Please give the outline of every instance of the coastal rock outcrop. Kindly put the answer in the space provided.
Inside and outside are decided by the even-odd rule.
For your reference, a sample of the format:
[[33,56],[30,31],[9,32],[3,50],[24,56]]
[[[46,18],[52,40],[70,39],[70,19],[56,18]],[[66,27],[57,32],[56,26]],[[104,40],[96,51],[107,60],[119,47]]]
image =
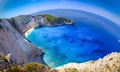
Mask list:
[[103,58],[101,58],[95,61],[90,61],[83,63],[69,63],[65,65],[61,66],[55,69],[59,70],[57,71],[60,72],[120,72],[120,53],[115,52],[113,53],[112,53],[108,55]]
[[25,33],[31,29],[32,29],[43,26],[57,26],[67,24],[71,24],[74,22],[71,20],[69,20],[65,18],[58,18],[60,17],[56,18],[55,16],[48,15],[47,14],[43,15],[39,15],[35,16],[29,15],[22,15],[15,17],[13,17],[9,19],[0,19],[0,52],[1,52],[5,55],[9,54],[10,53],[13,55],[11,56],[13,61],[16,61],[16,63],[21,64],[22,64],[34,61],[39,62],[41,62],[40,57],[40,56],[42,53],[42,51],[36,47],[31,44],[27,39],[26,41],[25,34]]
[[[0,66],[2,69],[8,67],[12,65],[8,62],[11,60],[18,64],[19,65],[23,65],[24,67],[24,64],[35,61],[41,63],[40,56],[43,54],[41,50],[31,44],[24,36],[25,32],[31,29],[31,28],[35,28],[45,26],[60,26],[66,24],[71,24],[75,23],[71,20],[67,20],[69,19],[59,17],[57,18],[53,16],[45,15],[31,16],[33,15],[23,15],[9,19],[0,19],[0,53],[4,53],[3,54],[8,56],[5,57],[8,57],[7,61],[0,58],[1,62],[0,61]],[[70,63],[65,65],[51,70],[56,70],[50,72],[56,72],[54,71],[61,72],[119,72],[120,70],[120,53],[113,53],[111,54],[106,56],[102,59],[100,59],[95,61],[91,61],[83,63]],[[34,69],[36,67],[36,63],[35,62],[35,66]],[[9,59],[10,58],[12,59]],[[32,66],[31,67],[32,69]]]
[[45,26],[59,26],[67,24],[73,24],[74,22],[75,21],[62,17],[56,17],[51,15],[45,14],[41,15],[37,15],[35,16],[29,15],[22,15],[15,17],[9,19],[10,22],[16,26],[15,28],[18,29],[21,34],[24,35],[25,33],[26,32],[33,28],[33,29],[36,28],[37,28]]
[[5,55],[9,54],[10,53],[11,53],[11,57],[13,61],[19,64],[22,64],[35,61],[40,63],[41,62],[40,57],[40,56],[42,53],[42,51],[36,47],[31,44],[31,43],[26,40],[24,36],[19,33],[23,32],[19,30],[21,29],[16,29],[19,27],[15,26],[17,25],[13,23],[6,19],[0,19],[0,52],[1,52]]

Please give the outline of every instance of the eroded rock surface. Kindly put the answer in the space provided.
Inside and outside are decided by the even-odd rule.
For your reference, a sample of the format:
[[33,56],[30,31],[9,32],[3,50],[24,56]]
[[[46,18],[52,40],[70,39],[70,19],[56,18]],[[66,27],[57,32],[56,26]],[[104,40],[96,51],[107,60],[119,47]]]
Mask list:
[[[20,33],[24,35],[25,32],[33,28],[37,28],[45,26],[59,26],[67,24],[71,24],[75,23],[71,20],[66,18],[61,17],[57,17],[50,15],[47,14],[43,15],[38,15],[34,16],[30,15],[22,15],[15,17],[14,17],[8,20],[15,25],[17,26],[14,28],[19,29]],[[56,18],[52,20],[48,20],[52,17],[54,17]],[[49,18],[47,17],[50,16]]]
[[[44,17],[40,15],[35,16],[29,15],[22,15],[8,19],[0,19],[0,51],[4,54],[6,55],[7,54],[11,53],[12,55],[12,60],[15,61],[17,62],[15,63],[23,64],[25,63],[34,61],[41,62],[40,60],[40,56],[42,53],[42,51],[34,46],[29,42],[27,40],[26,41],[25,34],[28,30],[43,26],[54,26],[54,24],[55,22],[55,25],[61,25],[65,24],[66,20],[62,20],[62,23],[58,23],[56,24],[56,20],[54,23],[50,23],[51,22],[47,20],[46,17]],[[73,22],[69,23],[71,22],[67,23],[67,24],[71,24]]]
[[63,66],[56,68],[59,72],[69,72],[70,70],[74,70],[74,72],[120,72],[120,53],[115,53],[117,52],[113,53],[112,53],[106,56],[102,59],[101,58],[98,60],[94,61],[90,61],[83,63],[69,63]]
[[37,62],[41,62],[40,57],[40,56],[42,53],[42,51],[34,46],[26,40],[24,36],[19,33],[23,31],[19,31],[19,29],[16,29],[18,28],[14,25],[15,24],[10,22],[6,19],[1,19],[0,22],[0,51],[5,55],[9,54],[10,53],[13,55],[11,56],[13,61],[15,61],[17,62],[15,63],[22,64],[35,61]]

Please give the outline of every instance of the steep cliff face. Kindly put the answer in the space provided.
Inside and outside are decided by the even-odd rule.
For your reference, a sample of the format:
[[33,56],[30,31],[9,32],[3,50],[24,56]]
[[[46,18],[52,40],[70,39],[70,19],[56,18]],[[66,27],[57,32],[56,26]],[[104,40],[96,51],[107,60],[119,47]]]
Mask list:
[[40,15],[35,16],[29,15],[22,15],[8,19],[0,19],[0,50],[3,54],[7,55],[5,54],[11,53],[12,55],[12,60],[15,61],[20,64],[25,63],[32,61],[42,62],[40,60],[40,56],[42,53],[42,51],[37,48],[30,43],[25,39],[25,36],[24,36],[27,31],[33,28],[33,29],[38,27],[45,26],[50,26],[61,25],[65,24],[66,21],[64,20],[62,20],[62,23],[56,23],[59,21],[55,21],[51,23],[49,23],[51,22],[47,20],[47,18]]
[[[24,34],[28,29],[30,26],[27,24],[32,20],[33,16],[29,15],[22,15],[8,19],[9,21],[15,29],[19,31],[20,34],[24,35]],[[34,27],[34,24],[33,25]]]
[[[47,14],[43,15],[38,15],[34,16],[30,15],[22,15],[15,17],[14,17],[8,20],[15,25],[17,26],[14,28],[18,29],[21,34],[24,35],[24,33],[33,28],[41,27],[46,26],[59,26],[67,24],[73,24],[73,21],[66,18],[61,17],[57,17],[50,15]],[[48,20],[52,18],[52,17],[54,17],[54,19],[52,20]]]
[[9,53],[13,54],[12,55],[12,60],[18,62],[16,63],[21,64],[34,61],[39,62],[41,62],[40,57],[40,56],[42,53],[42,51],[29,43],[24,37],[25,36],[23,36],[19,33],[23,31],[19,31],[19,28],[18,30],[16,25],[13,24],[15,23],[10,22],[6,19],[0,19],[0,52],[1,52],[6,55]]

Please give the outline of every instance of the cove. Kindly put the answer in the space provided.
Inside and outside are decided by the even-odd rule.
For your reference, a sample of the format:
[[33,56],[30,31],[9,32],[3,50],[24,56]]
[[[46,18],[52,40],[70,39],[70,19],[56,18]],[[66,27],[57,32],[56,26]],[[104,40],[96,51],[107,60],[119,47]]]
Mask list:
[[54,27],[43,27],[35,29],[26,37],[29,41],[36,46],[41,49],[45,53],[43,56],[43,61],[48,65],[54,68],[71,62],[81,63],[84,62],[91,60],[96,60],[103,57],[108,54],[112,52],[120,52],[120,44],[118,41],[120,38],[120,32],[119,34],[120,29],[119,25],[118,25],[111,21],[107,19],[97,15],[90,13],[81,11],[73,10],[54,10],[44,12],[42,13],[46,13],[51,14],[57,16],[61,16],[69,18],[75,21],[75,24],[71,25],[67,25]]

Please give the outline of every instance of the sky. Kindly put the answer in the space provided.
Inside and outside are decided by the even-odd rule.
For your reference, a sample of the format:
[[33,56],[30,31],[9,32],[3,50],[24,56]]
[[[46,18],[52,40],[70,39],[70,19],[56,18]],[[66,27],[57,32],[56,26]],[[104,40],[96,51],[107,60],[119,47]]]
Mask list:
[[116,16],[120,17],[120,0],[0,0],[0,18],[9,18],[14,16],[23,15],[34,13],[40,11],[54,9],[78,9],[76,10],[83,9],[88,8],[88,9],[92,8],[96,8],[96,7],[104,10],[113,14],[118,15]]

